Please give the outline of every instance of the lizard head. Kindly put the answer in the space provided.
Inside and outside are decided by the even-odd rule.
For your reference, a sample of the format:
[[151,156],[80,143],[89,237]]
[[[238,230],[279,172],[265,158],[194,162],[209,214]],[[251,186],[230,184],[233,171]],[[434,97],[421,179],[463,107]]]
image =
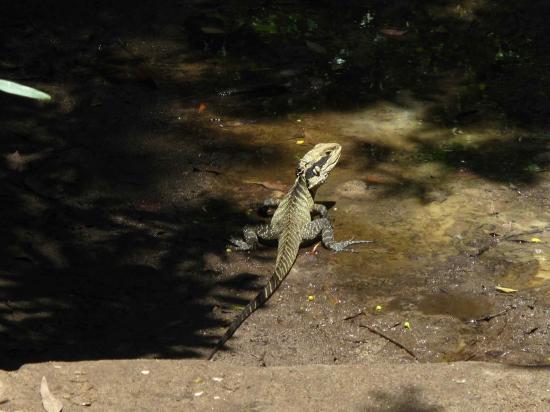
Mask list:
[[341,146],[336,143],[322,143],[317,145],[312,149],[306,153],[299,163],[297,170],[297,174],[305,177],[307,184],[309,190],[315,189],[325,182],[331,170],[334,168],[340,157],[341,151]]

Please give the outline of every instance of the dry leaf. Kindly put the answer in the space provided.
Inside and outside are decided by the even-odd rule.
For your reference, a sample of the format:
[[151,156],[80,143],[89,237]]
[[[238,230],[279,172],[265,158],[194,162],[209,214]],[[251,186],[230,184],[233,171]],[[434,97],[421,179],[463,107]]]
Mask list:
[[16,152],[6,155],[5,156],[8,168],[15,171],[23,171],[25,168],[25,162],[22,157],[18,151],[14,151]]
[[390,178],[392,177],[382,175],[380,174],[368,174],[365,179],[368,183],[375,184],[390,184],[395,183],[395,179]]
[[40,392],[44,409],[48,412],[61,412],[63,408],[63,403],[53,396],[48,387],[47,381],[45,376],[43,376],[40,388]]
[[9,169],[20,172],[25,170],[30,162],[43,158],[46,155],[43,153],[35,153],[27,155],[22,155],[16,150],[15,152],[5,155],[6,162]]
[[388,36],[394,37],[398,37],[403,35],[407,33],[407,30],[403,30],[395,29],[387,28],[389,29],[381,29],[380,32]]

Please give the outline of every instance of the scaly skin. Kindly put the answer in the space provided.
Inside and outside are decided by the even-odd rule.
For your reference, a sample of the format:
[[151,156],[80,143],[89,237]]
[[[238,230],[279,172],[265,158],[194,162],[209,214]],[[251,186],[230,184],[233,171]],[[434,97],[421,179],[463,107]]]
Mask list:
[[[322,205],[314,203],[314,195],[317,188],[323,183],[339,159],[341,148],[338,144],[332,143],[317,145],[302,158],[298,166],[296,182],[278,205],[270,224],[253,227],[246,227],[243,232],[245,240],[235,239],[231,240],[238,250],[250,250],[257,246],[259,239],[266,240],[278,240],[278,250],[274,273],[264,288],[242,311],[233,321],[207,358],[211,360],[215,354],[235,332],[244,321],[270,298],[280,285],[291,269],[298,254],[299,248],[302,242],[315,240],[321,235],[323,245],[332,251],[339,252],[353,244],[370,242],[361,240],[350,240],[339,242],[334,241],[332,226],[328,218],[327,208]],[[276,206],[276,202],[270,200],[265,205]],[[311,220],[311,213],[317,214],[321,217]]]

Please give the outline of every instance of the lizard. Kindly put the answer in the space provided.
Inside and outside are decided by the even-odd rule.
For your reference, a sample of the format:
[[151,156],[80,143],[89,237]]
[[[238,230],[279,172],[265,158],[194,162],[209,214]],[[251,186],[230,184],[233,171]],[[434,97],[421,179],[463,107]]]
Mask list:
[[[301,158],[296,169],[296,180],[288,192],[280,201],[269,199],[263,203],[265,207],[276,207],[270,223],[256,226],[246,226],[243,230],[243,239],[231,238],[230,242],[240,251],[252,250],[262,241],[278,240],[278,248],[274,272],[266,285],[232,322],[209,355],[207,359],[211,360],[217,351],[229,340],[244,321],[270,298],[283,281],[290,271],[297,257],[300,245],[304,242],[311,242],[321,237],[322,243],[327,249],[336,252],[344,251],[349,245],[371,242],[366,240],[347,240],[338,242],[334,240],[333,228],[328,216],[328,210],[324,205],[315,203],[314,198],[316,191],[326,180],[329,174],[339,160],[341,153],[341,146],[336,143],[321,143],[316,145]],[[319,215],[312,220],[311,214]]]

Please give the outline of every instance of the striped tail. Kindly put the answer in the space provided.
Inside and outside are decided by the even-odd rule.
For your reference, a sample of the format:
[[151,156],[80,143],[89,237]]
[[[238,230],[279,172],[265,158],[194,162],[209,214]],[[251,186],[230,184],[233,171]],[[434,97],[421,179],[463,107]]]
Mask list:
[[237,317],[235,318],[209,355],[207,360],[211,360],[218,350],[227,342],[246,319],[266,302],[267,302],[278,288],[288,274],[297,256],[300,242],[298,242],[296,246],[282,243],[279,252],[279,256],[283,256],[280,254],[284,250],[286,258],[281,260],[281,264],[276,264],[275,272],[271,277],[266,285],[260,293],[251,301],[247,305]]
[[303,177],[298,177],[294,185],[277,209],[272,221],[281,228],[278,243],[278,251],[275,266],[275,272],[261,292],[250,302],[230,325],[208,357],[210,361],[215,354],[235,332],[246,319],[269,299],[277,289],[288,274],[297,257],[302,237],[302,230],[310,220],[310,211],[313,200],[308,190]]

